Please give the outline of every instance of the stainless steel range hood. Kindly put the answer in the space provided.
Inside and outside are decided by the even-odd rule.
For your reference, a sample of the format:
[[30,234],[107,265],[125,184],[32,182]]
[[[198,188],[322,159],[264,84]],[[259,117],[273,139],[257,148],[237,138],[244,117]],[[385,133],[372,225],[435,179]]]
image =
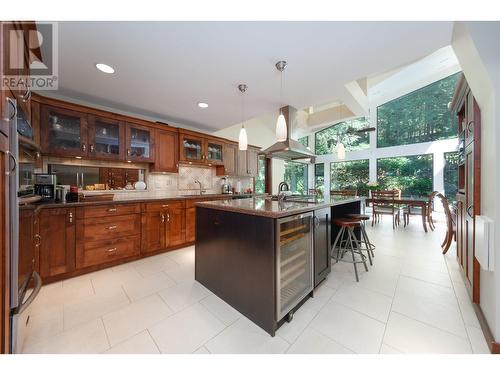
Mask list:
[[287,127],[287,138],[285,141],[276,143],[261,152],[263,154],[268,158],[277,158],[286,160],[290,160],[314,163],[316,156],[313,152],[295,140],[291,138],[293,130],[296,125],[297,119],[296,115],[297,111],[294,107],[286,106],[281,109],[286,121]]

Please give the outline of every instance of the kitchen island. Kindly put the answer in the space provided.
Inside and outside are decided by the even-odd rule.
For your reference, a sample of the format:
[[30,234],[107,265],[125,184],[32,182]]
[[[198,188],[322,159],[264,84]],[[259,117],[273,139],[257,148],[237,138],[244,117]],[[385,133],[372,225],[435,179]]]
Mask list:
[[286,321],[293,319],[293,314],[309,297],[313,297],[314,288],[325,279],[330,271],[330,247],[338,231],[331,223],[331,218],[342,217],[349,213],[360,213],[362,200],[358,197],[334,197],[330,198],[280,202],[260,197],[239,200],[198,202],[196,208],[195,279],[233,307],[273,336],[278,328]]

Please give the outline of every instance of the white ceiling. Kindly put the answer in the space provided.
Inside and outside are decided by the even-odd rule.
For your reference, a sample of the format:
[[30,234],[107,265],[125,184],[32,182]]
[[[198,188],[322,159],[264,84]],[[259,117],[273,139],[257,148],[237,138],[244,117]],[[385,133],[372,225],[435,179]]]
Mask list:
[[[246,119],[270,113],[280,107],[279,94],[280,77],[273,64],[280,59],[287,60],[288,66],[284,74],[285,86],[283,103],[299,108],[334,101],[349,103],[352,99],[344,86],[348,82],[370,75],[390,70],[423,57],[450,43],[453,22],[60,22],[59,27],[59,95],[160,119],[212,131],[241,122],[240,96],[236,86],[240,83],[248,84],[245,115]],[[116,73],[112,75],[101,74],[94,66],[99,61],[115,66]],[[209,108],[204,110],[197,107],[199,101],[208,102]]]

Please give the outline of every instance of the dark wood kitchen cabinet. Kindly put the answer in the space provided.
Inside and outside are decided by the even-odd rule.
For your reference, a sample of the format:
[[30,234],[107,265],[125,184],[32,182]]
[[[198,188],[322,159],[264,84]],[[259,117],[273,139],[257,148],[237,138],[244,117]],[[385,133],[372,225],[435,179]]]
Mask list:
[[179,142],[178,134],[177,132],[161,130],[157,129],[155,136],[155,161],[151,168],[151,172],[163,172],[176,173],[178,172]]
[[127,122],[126,125],[126,161],[143,162],[148,162],[146,163],[154,162],[154,149],[155,129],[147,126]]
[[183,201],[163,201],[165,202],[145,203],[142,218],[142,252],[147,253],[156,252],[171,247],[180,245],[185,242],[185,213]]
[[88,143],[87,114],[85,113],[63,108],[53,107],[55,106],[42,105],[40,118],[41,136],[41,147],[43,155],[48,155],[64,157],[87,157],[88,153]]
[[458,171],[457,213],[456,228],[457,250],[457,260],[462,269],[465,283],[474,303],[478,304],[480,300],[480,265],[475,256],[475,216],[480,215],[481,167],[481,115],[479,107],[463,73],[457,84],[450,108],[457,115],[459,142],[460,140]]
[[50,209],[43,209],[40,213],[39,221],[40,231],[40,275],[44,278],[55,276],[71,272],[75,269],[75,227],[76,220],[74,208],[52,208]]
[[331,207],[326,208],[314,211],[314,224],[313,228],[314,234],[314,286],[316,286],[324,280],[331,271],[331,258],[330,254],[331,240]]
[[92,115],[88,115],[88,143],[89,141],[88,156],[91,158],[106,160],[113,160],[117,161],[125,159],[125,125],[123,122],[109,118]]

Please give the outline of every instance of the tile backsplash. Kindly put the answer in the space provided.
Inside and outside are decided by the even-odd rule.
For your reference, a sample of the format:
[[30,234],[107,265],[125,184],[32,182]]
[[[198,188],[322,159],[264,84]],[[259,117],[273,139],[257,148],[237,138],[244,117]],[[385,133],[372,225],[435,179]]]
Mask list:
[[[184,166],[180,165],[178,174],[149,173],[147,180],[148,190],[153,191],[156,193],[163,192],[169,194],[174,194],[178,192],[185,195],[192,194],[197,194],[199,191],[199,185],[193,181],[197,180],[200,181],[203,189],[208,193],[221,193],[222,177],[217,176],[214,168],[191,166]],[[243,191],[249,188],[253,189],[253,178],[249,177],[229,177],[228,181],[231,185],[236,187],[237,182],[240,181],[242,186]]]

